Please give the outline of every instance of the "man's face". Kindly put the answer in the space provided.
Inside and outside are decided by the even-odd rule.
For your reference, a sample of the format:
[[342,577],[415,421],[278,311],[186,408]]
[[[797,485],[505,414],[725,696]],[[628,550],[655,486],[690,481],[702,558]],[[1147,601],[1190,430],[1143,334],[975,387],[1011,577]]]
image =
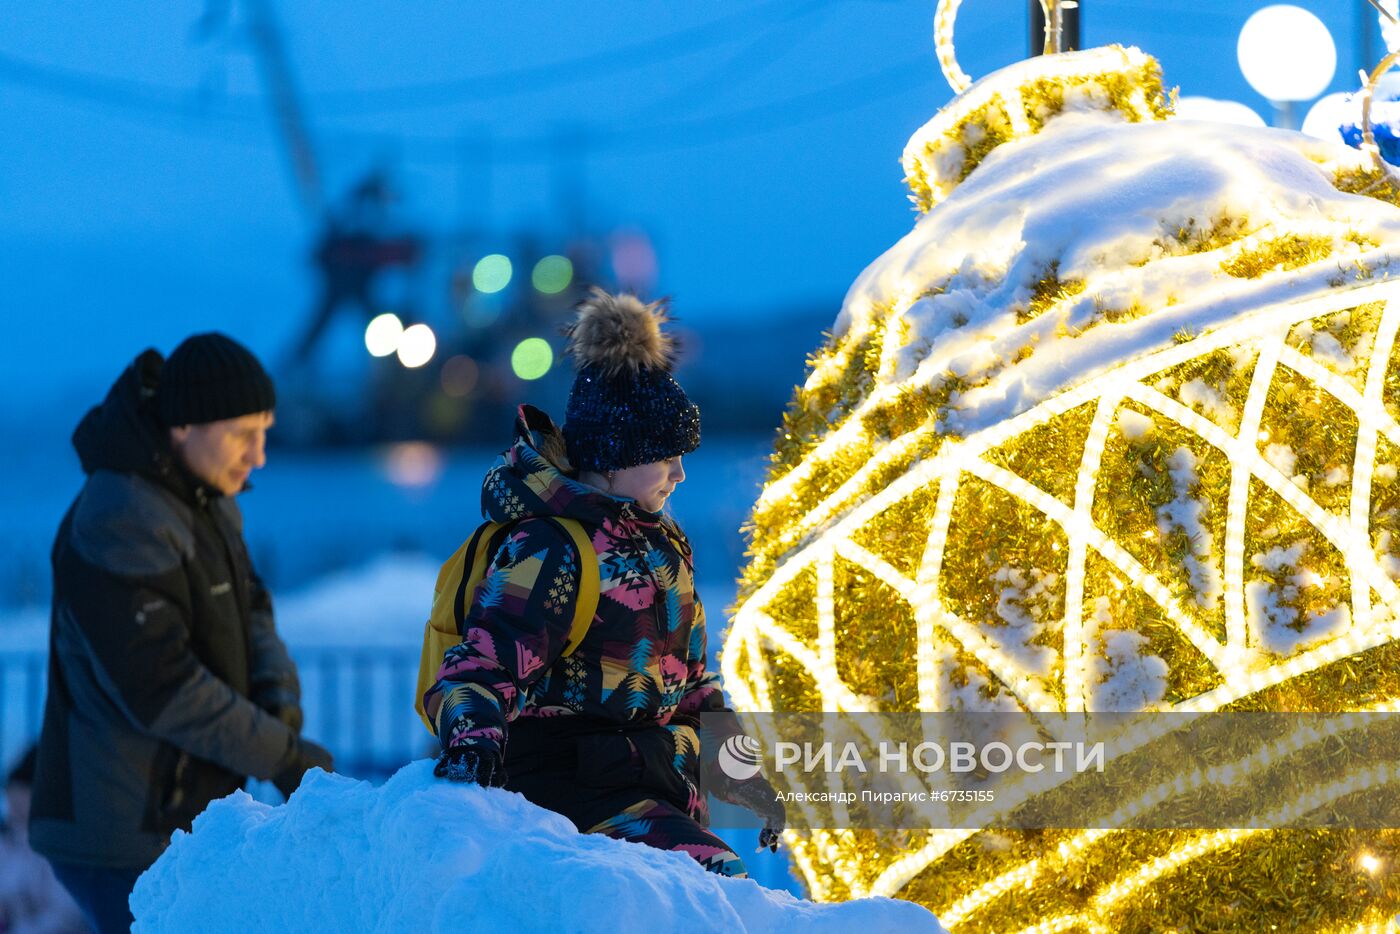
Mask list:
[[234,495],[242,490],[252,471],[266,465],[265,444],[267,432],[274,423],[273,413],[269,411],[198,425],[179,426],[171,429],[172,444],[177,454],[193,474],[225,495]]

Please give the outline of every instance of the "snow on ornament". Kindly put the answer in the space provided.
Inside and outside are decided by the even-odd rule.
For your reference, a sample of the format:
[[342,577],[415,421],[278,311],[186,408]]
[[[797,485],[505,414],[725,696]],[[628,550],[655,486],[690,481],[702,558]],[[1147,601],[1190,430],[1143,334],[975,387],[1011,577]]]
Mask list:
[[[1400,228],[1396,181],[1366,153],[1291,132],[1173,119],[1156,62],[1136,49],[1112,47],[1023,61],[969,86],[912,137],[903,155],[907,181],[921,214],[912,231],[861,274],[783,421],[768,480],[753,510],[751,554],[722,660],[737,705],[752,711],[1311,711],[1395,710],[1400,694],[1400,346],[1400,284],[1390,280]],[[1230,930],[1339,928],[1388,917],[1400,902],[1395,877],[1357,869],[1362,849],[1393,866],[1400,838],[1386,831],[827,831],[787,834],[796,864],[816,898],[897,895],[927,904],[952,931],[1196,929],[1205,917]],[[1317,794],[1364,792],[1374,775]],[[1251,765],[1242,763],[1227,781],[1249,782]]]

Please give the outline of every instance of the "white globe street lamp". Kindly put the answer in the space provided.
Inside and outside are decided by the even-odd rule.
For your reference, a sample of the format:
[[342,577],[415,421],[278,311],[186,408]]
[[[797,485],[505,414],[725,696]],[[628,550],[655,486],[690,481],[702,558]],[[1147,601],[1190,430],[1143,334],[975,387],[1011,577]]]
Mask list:
[[1360,124],[1360,105],[1354,94],[1346,92],[1335,92],[1321,98],[1314,103],[1302,123],[1301,130],[1303,134],[1336,143],[1342,140],[1340,129],[1343,124],[1349,123]]
[[1296,104],[1318,97],[1325,91],[1335,73],[1337,57],[1335,43],[1325,24],[1312,13],[1297,6],[1279,4],[1260,9],[1250,16],[1241,31],[1237,46],[1237,54],[1241,70],[1251,86],[1275,105],[1276,125],[1297,129]]
[[1236,101],[1216,99],[1202,96],[1184,96],[1179,98],[1175,111],[1176,118],[1182,119],[1204,121],[1254,127],[1266,127],[1264,119],[1250,107]]

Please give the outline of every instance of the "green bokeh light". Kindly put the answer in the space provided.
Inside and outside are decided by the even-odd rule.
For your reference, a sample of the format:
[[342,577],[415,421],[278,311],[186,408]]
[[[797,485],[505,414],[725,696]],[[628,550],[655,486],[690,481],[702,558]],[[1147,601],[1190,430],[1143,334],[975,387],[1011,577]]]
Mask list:
[[491,254],[481,258],[474,266],[472,274],[473,286],[480,292],[489,294],[501,291],[510,283],[513,271],[510,259],[503,254]]
[[533,337],[522,341],[512,350],[511,363],[513,371],[517,377],[523,380],[534,380],[543,377],[552,367],[554,360],[553,349],[547,341],[541,338]]
[[556,294],[569,287],[573,278],[573,265],[567,257],[559,255],[550,255],[542,258],[535,265],[532,274],[532,283],[535,289],[544,294]]

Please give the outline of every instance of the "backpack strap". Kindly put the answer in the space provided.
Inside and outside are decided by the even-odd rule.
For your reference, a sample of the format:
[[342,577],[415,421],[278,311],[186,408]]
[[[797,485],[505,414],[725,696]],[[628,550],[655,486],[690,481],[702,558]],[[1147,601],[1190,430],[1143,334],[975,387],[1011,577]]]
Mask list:
[[[553,524],[571,540],[578,554],[580,572],[574,617],[562,657],[570,657],[588,633],[600,599],[600,568],[590,535],[578,519],[559,517],[538,517]],[[460,629],[464,622],[472,593],[485,576],[486,570],[500,549],[504,539],[521,520],[513,520],[502,523],[487,522],[480,526],[467,543],[463,560],[463,574],[455,596],[454,615]]]
[[[461,640],[471,600],[511,530],[523,520],[487,522],[480,525],[472,535],[442,567],[439,576],[433,612],[425,625],[424,640],[421,652],[415,707],[429,732],[438,733],[423,707],[423,695],[433,686],[445,653]],[[554,517],[539,517],[551,522],[574,544],[579,556],[579,580],[573,620],[561,658],[572,655],[589,631],[600,599],[600,574],[599,563],[588,532],[579,520]],[[452,601],[451,617],[447,618],[445,604],[440,602],[450,594]],[[453,588],[453,577],[459,576]]]
[[469,607],[468,602],[478,584],[484,579],[488,565],[493,561],[501,546],[503,538],[519,520],[503,522],[488,521],[479,526],[465,545],[462,574],[454,597],[453,614],[460,636]]
[[446,653],[462,640],[468,602],[477,585],[484,576],[488,562],[493,558],[503,535],[513,523],[487,522],[478,526],[473,533],[442,566],[437,579],[431,611],[425,624],[414,703],[415,708],[428,731],[437,734],[437,727],[429,718],[423,702],[425,694],[435,683]]

